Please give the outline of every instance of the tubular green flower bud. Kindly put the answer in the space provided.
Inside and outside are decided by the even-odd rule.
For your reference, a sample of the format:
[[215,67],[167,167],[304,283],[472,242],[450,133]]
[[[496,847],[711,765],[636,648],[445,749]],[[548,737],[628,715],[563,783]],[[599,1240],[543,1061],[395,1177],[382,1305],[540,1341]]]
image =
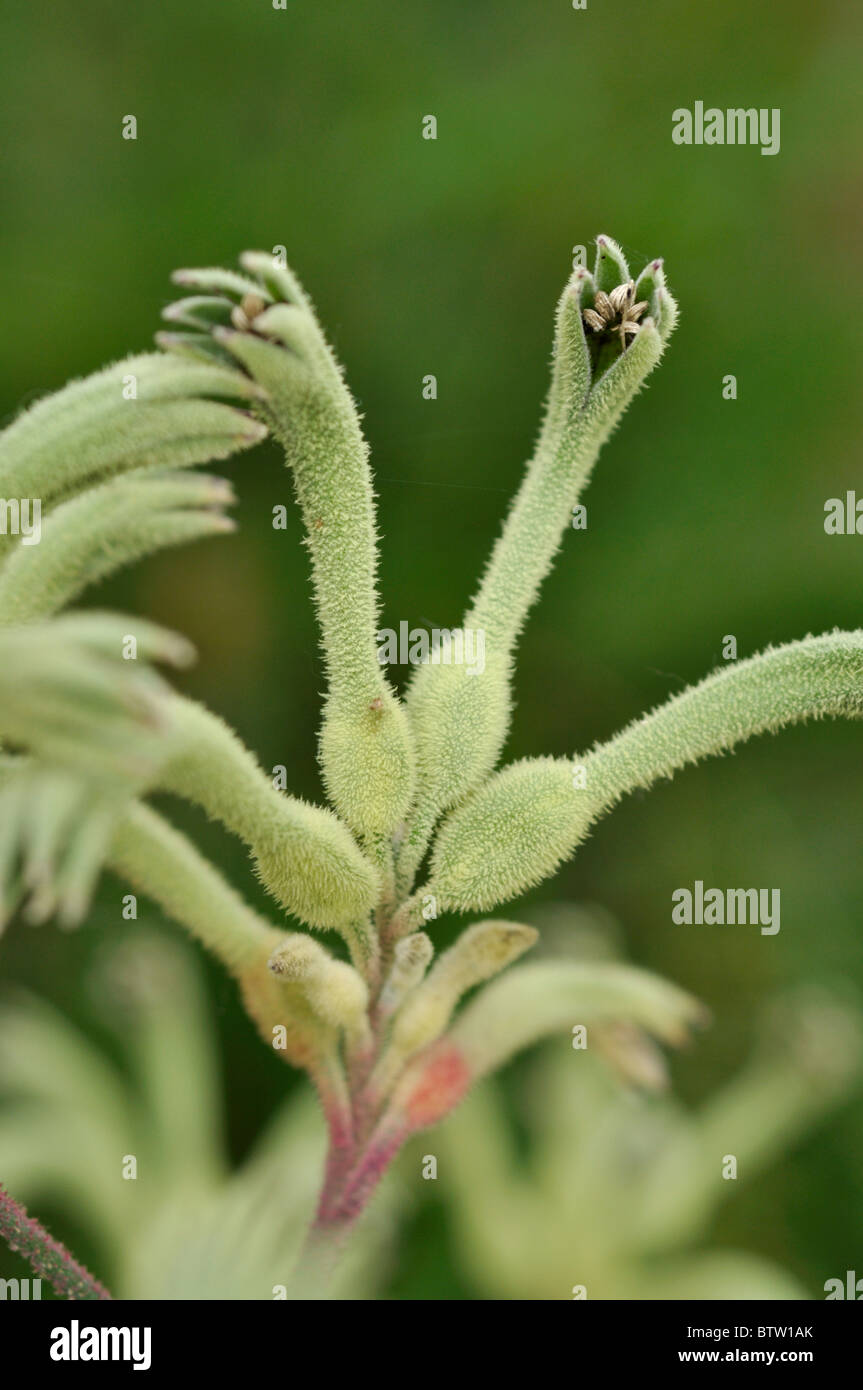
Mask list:
[[362,977],[351,965],[337,960],[312,938],[298,933],[291,933],[284,937],[269,960],[269,968],[273,975],[299,987],[312,1010],[329,1026],[344,1033],[350,1048],[365,1049],[372,1042],[367,1012],[369,997],[368,986]]
[[524,965],[480,992],[459,1017],[447,1037],[466,1060],[473,1080],[501,1066],[508,1058],[538,1039],[579,1022],[591,1026],[623,1021],[644,1031],[668,1046],[679,1047],[685,1043],[693,1029],[703,1027],[710,1017],[697,999],[659,977],[639,969],[614,964],[541,961]]
[[[184,639],[144,620],[90,611],[0,630],[0,736],[101,785],[103,789],[144,785],[176,749],[177,732],[170,713],[171,691],[150,664],[154,660],[186,666],[195,653]],[[137,660],[123,661],[123,651],[133,639]]]
[[149,807],[137,803],[130,806],[114,831],[108,857],[109,866],[121,877],[159,904],[170,917],[181,923],[236,976],[267,957],[286,936],[254,912],[183,834]]
[[182,924],[221,960],[238,982],[244,1005],[267,1046],[273,1046],[278,1032],[281,1055],[293,1065],[309,1070],[318,1082],[337,1076],[336,1030],[312,1009],[302,987],[277,980],[265,969],[268,958],[289,937],[253,912],[214,868],[181,833],[148,807],[134,804],[119,822],[109,852],[109,866],[121,877],[158,903],[171,917]]
[[482,989],[443,1037],[409,1061],[396,1083],[378,1131],[378,1146],[398,1147],[409,1135],[440,1121],[458,1105],[473,1083],[540,1038],[572,1026],[573,1022],[606,1027],[610,1022],[627,1021],[671,1046],[682,1046],[692,1029],[707,1022],[704,1008],[691,996],[646,971],[606,964],[581,964],[557,960],[524,965]]
[[825,717],[863,718],[863,629],[851,632],[835,631],[776,647],[721,669],[628,726],[608,742],[596,748],[585,761],[585,780],[601,797],[601,811],[605,811],[630,790],[649,787],[655,781],[705,757],[725,752],[754,735],[777,731],[790,724]]
[[[260,440],[267,433],[264,425],[231,402],[251,403],[260,397],[260,388],[237,369],[186,361],[176,355],[158,353],[129,357],[34,404],[0,433],[0,496],[39,498],[44,513],[50,506],[109,476],[141,468],[187,466],[225,457]],[[0,546],[7,550],[12,538],[0,537]]]
[[71,603],[87,586],[155,550],[234,530],[234,524],[221,509],[235,499],[230,485],[221,479],[190,473],[171,474],[160,471],[121,477],[87,491],[58,506],[43,523],[41,545],[33,546],[18,543],[0,573],[0,624],[17,624],[48,616]]
[[460,911],[487,910],[520,894],[550,875],[584,840],[593,822],[629,791],[645,787],[706,756],[725,752],[749,737],[810,718],[863,716],[863,632],[833,633],[784,645],[720,670],[632,724],[583,760],[583,787],[570,761],[550,758],[522,760],[496,774],[443,824],[434,850],[431,887],[444,907]]
[[372,931],[364,922],[376,902],[378,883],[374,868],[364,857],[345,826],[331,812],[278,792],[240,740],[219,718],[193,703],[175,696],[172,710],[182,731],[182,748],[161,775],[160,786],[196,802],[250,846],[261,881],[285,908],[310,926],[337,929],[346,936],[356,959],[370,960],[376,952]]
[[493,776],[479,791],[445,820],[436,842],[432,860],[431,887],[444,910],[483,911],[514,898],[552,873],[584,837],[597,812],[595,801],[585,789],[573,786],[573,767],[563,759],[544,758],[518,761]]
[[[465,668],[421,668],[413,680],[407,704],[416,741],[420,791],[399,863],[400,887],[408,888],[439,815],[462,800],[492,772],[503,746],[509,725],[511,665],[518,636],[570,522],[573,507],[588,480],[598,453],[660,357],[673,324],[672,301],[662,282],[660,262],[654,262],[644,304],[633,304],[628,268],[617,246],[607,238],[599,238],[596,277],[577,268],[565,289],[557,310],[552,383],[538,444],[477,593],[465,617],[464,627],[485,633],[486,667],[482,675],[469,675]],[[608,306],[608,322],[593,311],[599,293],[625,284],[619,309]],[[645,307],[651,316],[639,322]]]
[[[377,658],[376,528],[368,449],[361,430],[358,412],[307,298],[292,274],[261,253],[246,253],[242,263],[255,279],[195,271],[178,272],[178,282],[202,290],[219,290],[238,300],[230,311],[231,327],[215,326],[214,337],[241,364],[266,395],[260,411],[285,449],[303,516],[310,554],[329,685],[320,742],[322,773],[331,800],[348,825],[384,858],[383,843],[405,816],[413,791],[414,766],[407,717],[386,681]],[[188,300],[167,313],[176,318],[189,318]]]

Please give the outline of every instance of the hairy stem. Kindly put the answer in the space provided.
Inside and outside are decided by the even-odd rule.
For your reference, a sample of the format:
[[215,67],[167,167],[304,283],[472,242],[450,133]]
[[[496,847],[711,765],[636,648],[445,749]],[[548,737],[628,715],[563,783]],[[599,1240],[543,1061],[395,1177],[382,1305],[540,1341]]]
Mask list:
[[71,1300],[109,1300],[112,1296],[62,1244],[54,1239],[36,1219],[28,1216],[25,1208],[14,1201],[0,1184],[0,1234],[11,1249],[25,1259],[37,1275],[46,1278],[58,1295]]

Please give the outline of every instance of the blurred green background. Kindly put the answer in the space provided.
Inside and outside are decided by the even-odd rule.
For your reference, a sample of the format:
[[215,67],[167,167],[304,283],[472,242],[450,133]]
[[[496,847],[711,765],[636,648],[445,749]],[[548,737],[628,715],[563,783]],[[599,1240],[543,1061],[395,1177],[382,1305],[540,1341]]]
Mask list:
[[[859,398],[860,10],[845,4],[599,0],[576,12],[567,0],[449,0],[272,6],[269,0],[199,0],[118,8],[107,0],[59,0],[49,7],[7,0],[0,17],[0,250],[5,301],[0,348],[0,420],[37,396],[151,341],[175,265],[230,263],[243,248],[281,245],[313,296],[364,412],[379,492],[385,625],[457,623],[532,445],[547,380],[553,308],[577,246],[605,231],[620,241],[635,268],[662,254],[682,319],[663,366],[605,451],[588,493],[588,531],[569,535],[521,647],[510,756],[580,750],[712,668],[731,633],[741,656],[806,633],[861,625],[862,538],[825,536],[824,501],[862,486]],[[632,958],[698,993],[714,1011],[715,1025],[673,1069],[678,1093],[694,1101],[731,1074],[747,1053],[758,1002],[801,979],[862,991],[860,728],[849,724],[799,728],[692,771],[619,809],[536,898],[601,903],[621,920]],[[92,594],[91,602],[145,613],[191,636],[201,660],[184,685],[232,722],[266,765],[287,764],[295,793],[320,797],[313,740],[322,678],[298,519],[273,531],[271,507],[291,501],[290,478],[268,445],[226,466],[240,493],[239,534],[154,558]],[[814,1290],[863,1261],[863,1105],[858,1095],[782,1163],[727,1202],[711,1239],[776,1258]],[[3,946],[2,975],[44,995],[92,1030],[86,972],[102,941],[124,931],[117,884],[105,881],[90,923],[75,935],[14,924]],[[226,1077],[231,1150],[239,1160],[293,1079],[257,1042],[222,974],[210,968]],[[456,1262],[444,1206],[430,1194],[402,1234],[391,1297],[474,1297]],[[780,887],[782,932],[671,926],[671,891],[698,878],[711,885]],[[671,111],[694,104],[781,108],[781,153],[768,159],[754,147],[678,147],[671,142]],[[258,901],[241,849],[183,808],[170,810]],[[89,1238],[62,1211],[41,1213],[86,1256]],[[421,399],[423,374],[438,376],[438,400]],[[438,117],[438,140],[421,139],[423,115]],[[138,118],[137,141],[120,138],[124,114]],[[722,400],[722,377],[737,376],[738,400]]]

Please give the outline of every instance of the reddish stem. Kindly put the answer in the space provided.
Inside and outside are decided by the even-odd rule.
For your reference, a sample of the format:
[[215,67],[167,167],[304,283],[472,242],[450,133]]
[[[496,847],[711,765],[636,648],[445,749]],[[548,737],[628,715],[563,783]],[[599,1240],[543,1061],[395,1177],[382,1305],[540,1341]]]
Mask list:
[[334,1224],[344,1224],[349,1228],[361,1214],[393,1160],[410,1133],[403,1124],[396,1125],[384,1122],[373,1135],[366,1148],[359,1156],[342,1189],[335,1204],[329,1213],[329,1223]]
[[356,1143],[350,1096],[341,1068],[329,1057],[310,1072],[317,1088],[328,1129],[329,1140],[324,1179],[315,1220],[315,1226],[326,1218],[326,1214],[349,1171],[354,1159]]
[[112,1296],[62,1244],[54,1239],[36,1219],[28,1216],[25,1208],[13,1200],[0,1184],[0,1233],[12,1250],[21,1254],[39,1276],[45,1277],[59,1296],[72,1300],[109,1300]]

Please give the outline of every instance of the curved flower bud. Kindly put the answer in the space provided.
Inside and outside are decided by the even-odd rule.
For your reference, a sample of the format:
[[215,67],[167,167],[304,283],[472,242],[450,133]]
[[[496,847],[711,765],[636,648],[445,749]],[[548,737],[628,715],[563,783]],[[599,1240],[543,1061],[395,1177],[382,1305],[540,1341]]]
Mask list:
[[501,770],[444,822],[436,841],[432,860],[431,885],[443,910],[468,911],[485,910],[516,897],[554,872],[581,842],[599,811],[597,800],[586,790],[573,785],[572,765],[561,758],[524,759]]
[[340,930],[348,941],[355,963],[367,965],[376,955],[376,940],[367,919],[377,899],[380,884],[375,868],[363,855],[348,830],[332,812],[277,791],[250,752],[222,720],[194,702],[174,697],[172,711],[182,731],[182,742],[175,758],[162,770],[159,786],[202,805],[207,814],[222,823],[248,845],[263,883],[288,911],[310,926]]
[[[78,769],[86,778],[124,787],[146,783],[177,748],[177,730],[170,713],[171,691],[151,665],[154,660],[186,666],[195,654],[187,640],[144,620],[90,610],[20,627],[0,628],[0,736],[65,768]],[[136,660],[124,660],[133,650]]]
[[355,1050],[366,1050],[372,1041],[367,1012],[369,992],[365,979],[350,965],[336,959],[312,938],[298,933],[288,933],[281,941],[268,961],[269,969],[276,978],[297,986],[314,1012],[329,1026],[344,1033],[349,1047]]
[[[377,655],[376,634],[378,623],[376,522],[368,452],[357,409],[308,300],[292,273],[262,253],[246,253],[241,261],[250,278],[217,271],[180,271],[174,277],[179,283],[202,291],[223,290],[229,323],[213,327],[214,340],[234,357],[264,393],[261,413],[285,449],[305,523],[329,685],[319,746],[323,775],[331,801],[349,826],[385,859],[384,843],[405,815],[413,791],[414,763],[406,714],[385,679]],[[187,300],[165,312],[172,318],[188,318],[192,312]],[[212,319],[217,311],[208,303],[205,314]]]
[[443,907],[460,911],[488,910],[522,893],[555,871],[585,838],[593,822],[629,791],[645,787],[704,757],[728,751],[747,738],[814,717],[863,717],[863,631],[825,634],[772,649],[714,673],[636,721],[584,759],[584,787],[575,782],[572,762],[553,758],[525,759],[499,771],[442,825],[433,854],[432,885]]
[[18,543],[0,573],[0,624],[29,622],[52,614],[69,605],[85,588],[124,566],[159,549],[234,530],[234,524],[222,509],[235,500],[226,480],[193,473],[156,472],[121,477],[89,490],[56,507],[42,525],[42,544],[35,546]]
[[[156,353],[130,357],[33,404],[0,433],[0,496],[39,499],[43,514],[57,502],[111,476],[142,468],[187,466],[225,457],[257,442],[266,435],[266,427],[243,408],[260,397],[260,389],[236,368],[186,361],[174,354]],[[8,550],[13,538],[0,536],[0,552]]]

